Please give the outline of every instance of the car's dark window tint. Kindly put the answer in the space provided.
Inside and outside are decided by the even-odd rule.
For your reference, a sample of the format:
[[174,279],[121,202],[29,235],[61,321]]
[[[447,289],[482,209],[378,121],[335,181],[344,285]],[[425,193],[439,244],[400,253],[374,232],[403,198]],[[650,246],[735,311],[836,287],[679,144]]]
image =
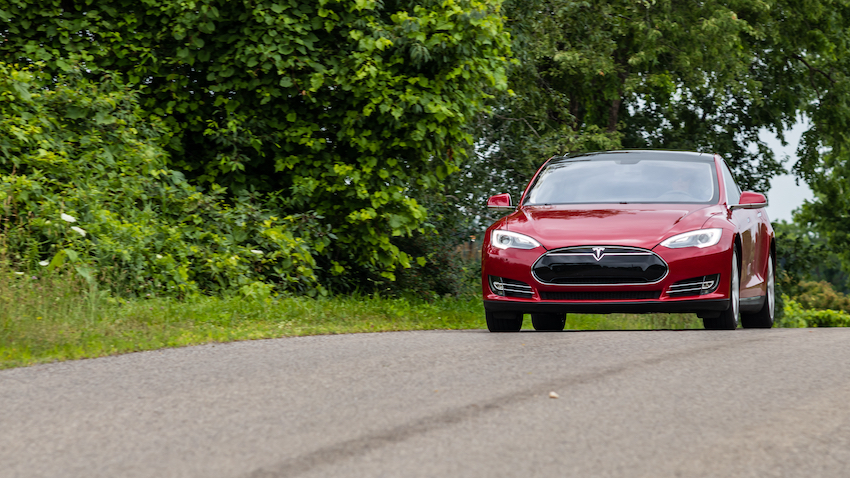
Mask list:
[[741,192],[740,188],[737,185],[725,161],[722,164],[722,168],[728,204],[733,205],[739,203]]
[[717,179],[713,161],[699,161],[656,159],[584,159],[551,161],[541,172],[526,197],[525,205],[598,203],[712,203],[717,201]]

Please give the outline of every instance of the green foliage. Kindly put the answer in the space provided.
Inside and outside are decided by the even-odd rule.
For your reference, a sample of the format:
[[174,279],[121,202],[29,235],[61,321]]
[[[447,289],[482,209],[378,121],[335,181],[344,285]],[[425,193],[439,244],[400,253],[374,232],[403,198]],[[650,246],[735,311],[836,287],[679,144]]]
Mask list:
[[813,201],[806,201],[802,206],[795,219],[807,228],[815,231],[824,238],[829,246],[840,258],[845,269],[850,270],[850,211],[850,183],[848,179],[850,175],[850,154],[843,152],[850,144],[839,150],[834,150],[827,155],[827,160],[823,168],[816,172],[815,178],[809,183],[814,193],[815,197]]
[[776,242],[778,263],[777,282],[782,292],[794,297],[801,293],[800,284],[806,281],[825,281],[831,283],[831,287],[835,287],[842,292],[848,292],[848,276],[842,268],[840,259],[832,250],[825,239],[818,234],[807,229],[794,222],[781,221],[772,223],[776,236]]
[[836,310],[830,310],[808,309],[801,304],[785,296],[783,298],[784,306],[782,318],[777,321],[776,326],[779,327],[802,328],[807,327],[850,327],[850,314],[844,311]]
[[[715,0],[700,2],[609,0],[592,2],[565,0],[506,1],[505,9],[514,40],[513,49],[519,61],[509,72],[509,87],[516,95],[499,95],[489,113],[477,126],[484,154],[479,167],[491,171],[510,170],[499,191],[518,191],[517,183],[525,183],[543,159],[555,154],[614,148],[648,148],[681,149],[720,153],[730,163],[744,189],[767,191],[771,177],[784,170],[780,161],[758,136],[765,128],[781,136],[803,114],[844,125],[844,120],[826,115],[844,108],[845,96],[835,89],[837,102],[823,103],[830,81],[841,77],[841,73],[825,67],[847,59],[845,54],[847,2],[824,0]],[[806,134],[813,144],[827,132],[823,124]]]
[[804,281],[799,284],[799,293],[792,299],[806,309],[828,309],[841,312],[850,313],[850,297],[840,292],[837,292],[829,282],[823,281]]
[[[772,223],[776,235],[777,259],[777,308],[778,322],[790,327],[797,323],[809,323],[801,319],[797,309],[811,311],[831,309],[835,311],[850,312],[850,301],[845,294],[848,285],[847,276],[837,255],[833,253],[826,240],[796,223],[780,222]],[[783,316],[788,311],[792,311],[795,315],[789,318]],[[784,300],[792,300],[793,304],[788,304]]]
[[775,61],[766,72],[787,85],[799,84],[793,101],[803,102],[803,111],[812,127],[804,135],[797,151],[799,159],[793,169],[813,190],[815,199],[803,205],[795,220],[805,228],[817,232],[841,259],[846,270],[850,270],[850,193],[850,137],[847,133],[850,122],[850,66],[850,37],[846,26],[850,23],[850,3],[837,0],[780,1],[787,11],[781,29],[777,28],[771,35],[771,41],[787,52],[787,62],[795,67],[782,69],[782,62]]
[[449,230],[444,230],[439,234],[435,233],[417,234],[410,238],[404,238],[396,242],[400,248],[410,254],[422,257],[422,261],[398,273],[396,282],[391,285],[390,292],[404,296],[411,295],[423,298],[431,298],[449,295],[455,297],[478,298],[480,291],[480,263],[473,258],[464,258],[458,249],[469,240],[455,236]]
[[283,216],[271,208],[275,201],[245,193],[226,202],[223,189],[215,186],[208,193],[191,186],[179,172],[167,168],[162,142],[168,138],[168,128],[154,118],[146,118],[138,104],[135,90],[123,85],[118,74],[105,75],[101,81],[92,81],[79,74],[54,76],[38,70],[22,70],[0,63],[0,132],[0,177],[1,258],[34,275],[69,265],[90,283],[103,282],[120,294],[186,294],[240,290],[246,295],[267,295],[273,286],[280,290],[297,290],[314,294],[322,289],[316,283],[314,255],[328,246],[333,236],[314,214]]
[[[442,189],[417,190],[413,192],[420,202],[429,212],[429,220],[423,232],[407,237],[398,237],[394,241],[400,249],[413,257],[423,258],[406,269],[399,271],[395,283],[385,285],[391,294],[410,295],[427,298],[448,295],[456,297],[476,297],[480,295],[480,245],[469,244],[471,237],[480,234],[475,213],[463,207],[464,203],[456,196],[446,193],[455,189],[458,181],[464,175],[460,174],[451,176],[444,181]],[[475,254],[470,254],[469,248],[475,249]]]
[[392,239],[422,231],[427,213],[408,188],[433,189],[454,170],[472,139],[465,126],[483,107],[487,89],[503,90],[510,38],[503,30],[499,1],[461,0],[404,1],[400,0],[192,0],[113,0],[74,2],[59,0],[9,0],[0,12],[5,28],[0,34],[0,59],[8,62],[43,61],[52,75],[83,63],[88,71],[120,73],[132,84],[141,85],[140,105],[152,121],[162,120],[169,127],[171,164],[204,184],[222,184],[233,194],[246,190],[279,193],[280,204],[291,214],[313,209],[339,238],[323,251],[321,261],[326,274],[379,277],[392,280],[395,268],[410,266],[412,257],[397,247]]
[[[413,275],[448,270],[447,275],[419,276],[414,288],[446,283],[452,265],[417,266],[419,259],[442,260],[432,248],[446,250],[492,217],[480,206],[487,195],[508,191],[517,195],[543,159],[553,154],[625,147],[651,147],[719,152],[730,162],[745,189],[765,190],[782,165],[757,135],[765,129],[780,135],[803,114],[812,126],[804,136],[794,170],[812,186],[817,199],[803,208],[800,223],[813,230],[850,266],[850,137],[846,133],[850,123],[849,4],[843,0],[713,0],[685,3],[672,0],[503,0],[406,0],[102,0],[8,0],[0,5],[0,62],[39,65],[42,87],[58,92],[63,72],[84,77],[72,81],[123,81],[132,84],[138,107],[122,119],[121,94],[88,99],[54,117],[23,111],[3,118],[5,215],[34,235],[28,243],[22,234],[6,239],[22,260],[73,260],[64,248],[107,264],[118,256],[125,271],[108,273],[139,288],[142,283],[205,290],[233,287],[258,297],[272,292],[268,284],[313,289],[313,281],[349,289],[395,278],[401,268],[414,267]],[[152,259],[99,239],[107,230],[138,238],[140,252],[162,243],[216,244],[199,252],[158,251],[173,261],[158,278],[144,281],[134,272]],[[51,173],[75,188],[112,173],[110,188],[90,186],[74,203],[61,198],[40,203],[37,196],[57,192]],[[806,277],[807,260],[822,253],[793,238],[785,271],[794,282]],[[78,120],[98,132],[32,146],[24,140],[46,128],[80,127]],[[13,80],[3,91],[6,110],[24,105],[33,91]],[[87,202],[133,202],[139,215],[105,216]],[[76,156],[75,172],[54,173],[70,150],[93,151],[94,160]],[[27,208],[14,209],[7,193],[15,189],[15,204],[26,203],[53,227],[21,219]],[[55,214],[69,211],[81,223],[56,223]],[[198,258],[208,252],[224,254],[201,268]],[[24,165],[13,144],[27,144]],[[123,184],[159,174],[145,186]],[[159,157],[155,167],[137,158]],[[89,232],[86,238],[69,229],[71,225]],[[150,198],[168,198],[168,208]]]

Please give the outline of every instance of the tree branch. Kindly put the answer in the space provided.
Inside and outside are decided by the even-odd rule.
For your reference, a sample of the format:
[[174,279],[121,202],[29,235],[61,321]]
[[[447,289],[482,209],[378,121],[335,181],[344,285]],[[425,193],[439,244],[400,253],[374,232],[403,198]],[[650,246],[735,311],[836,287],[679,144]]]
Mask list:
[[808,69],[810,74],[810,81],[811,85],[815,90],[817,94],[819,99],[822,98],[819,88],[815,85],[813,77],[814,77],[814,73],[818,73],[828,80],[832,85],[836,84],[836,80],[831,77],[828,73],[820,69],[815,67],[808,62],[805,58],[798,54],[791,55],[791,57],[799,61],[805,65]]
[[504,115],[493,114],[494,117],[505,120],[512,121],[523,121],[532,131],[538,139],[542,138],[540,136],[533,126],[528,122],[526,118],[514,118],[503,116]]

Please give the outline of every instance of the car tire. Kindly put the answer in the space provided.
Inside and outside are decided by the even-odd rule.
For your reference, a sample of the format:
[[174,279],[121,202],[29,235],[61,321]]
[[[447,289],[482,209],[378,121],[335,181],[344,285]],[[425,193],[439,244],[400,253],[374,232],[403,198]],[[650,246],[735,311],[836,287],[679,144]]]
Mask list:
[[730,269],[731,273],[730,288],[730,304],[728,308],[715,317],[703,317],[704,328],[710,330],[733,330],[737,328],[740,303],[740,278],[738,266],[737,253],[733,245],[733,251],[731,265]]
[[768,263],[768,269],[766,281],[766,289],[765,302],[761,309],[755,313],[749,314],[741,313],[741,325],[745,328],[770,328],[774,325],[775,311],[775,281],[774,258],[770,255]]
[[565,314],[531,314],[531,320],[533,327],[536,331],[560,331],[564,330],[566,317]]
[[521,330],[523,319],[523,314],[519,313],[503,312],[497,312],[485,311],[485,315],[488,329],[491,332],[517,332]]

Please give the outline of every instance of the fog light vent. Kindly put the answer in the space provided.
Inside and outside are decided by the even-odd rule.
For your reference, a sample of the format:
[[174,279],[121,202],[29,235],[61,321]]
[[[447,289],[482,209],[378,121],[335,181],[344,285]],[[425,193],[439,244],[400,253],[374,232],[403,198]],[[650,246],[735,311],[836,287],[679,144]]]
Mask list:
[[496,294],[502,296],[524,298],[532,298],[533,294],[531,286],[524,282],[495,276],[489,276],[489,282],[491,291]]
[[719,274],[714,274],[692,278],[677,282],[671,285],[668,289],[668,295],[672,297],[680,297],[702,295],[708,294],[714,292],[717,288],[719,284]]

